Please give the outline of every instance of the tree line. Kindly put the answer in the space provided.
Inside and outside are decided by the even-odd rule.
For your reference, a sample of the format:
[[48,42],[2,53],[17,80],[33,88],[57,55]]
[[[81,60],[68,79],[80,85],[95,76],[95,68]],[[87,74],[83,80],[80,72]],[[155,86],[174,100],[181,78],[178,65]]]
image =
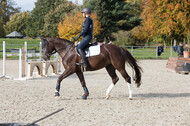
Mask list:
[[76,36],[80,33],[82,21],[84,20],[80,12],[82,8],[87,6],[91,8],[93,12],[92,16],[94,21],[94,36],[100,41],[108,41],[113,40],[119,45],[135,45],[149,43],[160,43],[169,44],[171,40],[181,41],[186,39],[189,32],[190,20],[190,0],[178,0],[174,1],[168,0],[104,0],[83,0],[83,4],[84,5],[80,6],[76,3],[72,3],[65,0],[38,0],[35,3],[35,8],[30,12],[21,12],[20,8],[14,8],[15,4],[14,0],[0,0],[0,37],[5,37],[5,35],[15,30],[26,36],[34,38],[39,36],[50,37],[60,37],[68,39]]

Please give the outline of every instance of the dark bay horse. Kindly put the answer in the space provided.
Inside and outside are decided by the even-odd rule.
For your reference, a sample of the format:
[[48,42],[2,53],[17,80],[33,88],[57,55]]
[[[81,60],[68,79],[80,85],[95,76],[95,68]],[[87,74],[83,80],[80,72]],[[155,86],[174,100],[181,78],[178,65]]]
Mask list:
[[[101,46],[101,52],[99,55],[93,56],[87,58],[87,65],[88,65],[86,69],[88,71],[94,71],[105,67],[112,80],[112,83],[108,88],[106,92],[106,98],[109,98],[109,94],[112,89],[119,79],[117,75],[115,74],[117,69],[128,84],[129,90],[129,99],[132,99],[132,95],[131,78],[128,74],[125,69],[125,63],[128,63],[132,68],[135,72],[134,80],[138,88],[141,84],[141,69],[137,62],[133,57],[126,49],[110,44],[107,45],[105,45]],[[65,78],[74,73],[77,75],[81,83],[84,90],[84,94],[81,98],[86,99],[89,94],[89,92],[86,86],[86,83],[80,66],[79,66],[75,64],[80,62],[80,57],[76,52],[76,48],[73,42],[64,39],[58,38],[46,38],[48,39],[41,38],[42,40],[42,47],[43,59],[46,60],[50,59],[51,55],[56,52],[59,54],[62,59],[62,63],[65,69],[65,70],[59,77],[57,81],[55,93],[55,97],[57,97],[61,95],[59,93],[60,89],[61,81]]]

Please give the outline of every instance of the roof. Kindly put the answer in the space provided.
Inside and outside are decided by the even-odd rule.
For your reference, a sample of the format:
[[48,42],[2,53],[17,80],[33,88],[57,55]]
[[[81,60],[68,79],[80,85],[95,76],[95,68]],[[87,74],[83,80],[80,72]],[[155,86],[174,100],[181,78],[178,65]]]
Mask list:
[[23,35],[22,35],[16,31],[15,31],[7,35],[5,36],[7,37],[23,37]]

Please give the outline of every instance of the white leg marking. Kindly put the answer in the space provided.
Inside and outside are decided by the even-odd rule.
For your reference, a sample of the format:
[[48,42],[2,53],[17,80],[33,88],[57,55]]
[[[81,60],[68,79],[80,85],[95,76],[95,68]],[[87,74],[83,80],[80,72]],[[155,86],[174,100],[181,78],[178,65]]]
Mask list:
[[114,85],[115,84],[111,83],[106,92],[106,96],[108,96],[110,92],[114,86]]
[[128,84],[129,94],[129,99],[132,99],[132,92],[133,94],[132,84],[126,83]]

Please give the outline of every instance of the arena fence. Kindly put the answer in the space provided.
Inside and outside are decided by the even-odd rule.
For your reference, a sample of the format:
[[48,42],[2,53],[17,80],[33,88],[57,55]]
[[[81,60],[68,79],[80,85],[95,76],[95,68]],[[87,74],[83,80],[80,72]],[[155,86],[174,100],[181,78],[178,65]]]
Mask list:
[[[9,48],[7,51],[6,46],[7,46],[5,42],[4,40],[3,43],[3,50],[0,52],[4,53],[2,54],[3,58],[3,74],[0,78],[12,78],[8,76],[6,76],[6,57],[19,57],[19,76],[18,80],[25,80],[27,76],[27,73],[31,73],[31,71],[27,71],[29,66],[33,65],[31,66],[35,67],[36,64],[40,64],[42,65],[41,71],[43,71],[42,75],[43,74],[44,75],[46,74],[47,76],[47,70],[51,64],[52,67],[54,67],[54,73],[56,73],[56,74],[61,72],[60,65],[60,59],[58,55],[59,54],[54,54],[52,60],[47,62],[43,61],[42,60],[42,44],[40,41],[39,48],[39,53],[30,53],[26,52],[28,51],[27,47],[27,42],[24,43],[24,47],[23,45],[18,45],[21,46],[23,48],[21,49],[22,48],[13,49],[13,53],[10,48],[10,45],[9,43],[8,47]],[[13,46],[11,45],[12,47],[16,47],[14,46]],[[60,66],[59,67],[59,68],[56,67]],[[31,77],[30,75],[29,77]],[[30,59],[31,58],[33,59]],[[37,62],[38,60],[38,63]]]
[[160,46],[119,46],[125,48],[136,58],[141,59],[169,59],[167,58],[174,56],[172,57],[176,57],[177,55],[177,53],[172,46],[169,46],[163,47],[163,52],[162,52],[159,54],[160,49],[159,51]]

